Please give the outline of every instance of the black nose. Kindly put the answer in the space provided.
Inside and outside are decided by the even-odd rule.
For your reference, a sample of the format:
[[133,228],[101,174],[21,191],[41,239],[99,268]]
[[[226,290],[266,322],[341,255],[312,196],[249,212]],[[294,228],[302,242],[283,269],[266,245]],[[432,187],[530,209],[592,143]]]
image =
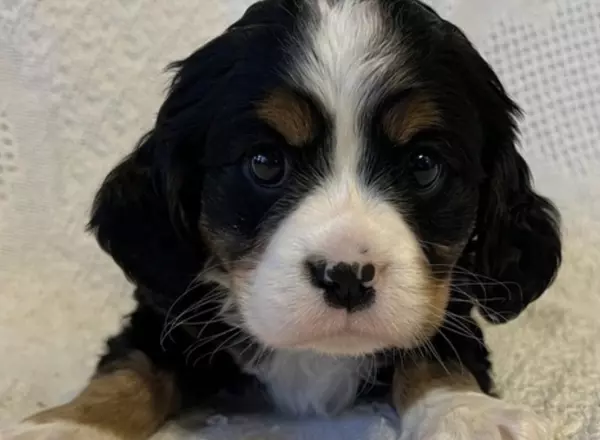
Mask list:
[[350,312],[354,312],[366,308],[373,302],[375,295],[374,288],[364,285],[374,279],[375,273],[375,267],[371,264],[360,265],[357,263],[349,263],[341,262],[332,265],[322,261],[306,263],[312,282],[315,286],[324,290],[325,299],[331,307],[340,308],[345,308]]

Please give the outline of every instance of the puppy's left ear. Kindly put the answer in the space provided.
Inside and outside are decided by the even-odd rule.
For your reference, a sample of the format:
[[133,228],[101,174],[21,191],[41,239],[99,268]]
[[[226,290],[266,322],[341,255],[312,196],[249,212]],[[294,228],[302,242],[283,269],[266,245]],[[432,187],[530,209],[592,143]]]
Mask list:
[[480,275],[481,287],[477,294],[483,315],[491,322],[505,322],[518,316],[530,303],[538,298],[553,282],[562,260],[561,251],[560,214],[550,201],[535,192],[529,167],[516,148],[517,129],[515,119],[520,113],[518,107],[507,95],[500,81],[490,66],[475,50],[460,31],[454,29],[453,36],[459,40],[460,54],[456,55],[462,58],[463,78],[467,80],[466,88],[471,91],[471,100],[475,105],[482,129],[482,161],[485,177],[480,187],[480,199],[477,223],[473,238],[460,264],[470,268],[476,276]]
[[561,262],[560,216],[556,209],[549,200],[536,193],[533,188],[529,169],[525,161],[511,143],[486,153],[491,155],[489,174],[481,190],[479,213],[472,259],[473,272],[484,276],[478,297],[484,317],[493,322],[505,322],[519,315],[527,305],[538,298],[553,282]]

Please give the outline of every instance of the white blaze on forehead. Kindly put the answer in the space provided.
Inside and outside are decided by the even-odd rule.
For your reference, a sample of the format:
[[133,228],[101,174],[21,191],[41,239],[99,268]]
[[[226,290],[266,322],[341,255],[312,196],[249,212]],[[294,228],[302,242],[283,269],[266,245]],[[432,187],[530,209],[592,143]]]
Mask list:
[[[304,34],[291,49],[292,59],[290,78],[296,86],[308,92],[326,112],[331,124],[330,140],[333,149],[324,148],[332,168],[328,177],[318,183],[272,231],[254,270],[237,276],[235,288],[245,327],[261,342],[272,349],[310,350],[331,355],[358,355],[372,353],[387,347],[412,347],[429,326],[431,294],[430,283],[420,243],[398,207],[374,189],[368,188],[361,176],[361,163],[367,143],[363,122],[366,112],[394,87],[413,79],[401,66],[403,53],[398,53],[400,45],[377,0],[304,0],[312,6],[312,15],[307,20]],[[344,262],[373,265],[377,270],[373,285],[376,295],[374,303],[367,308],[351,315],[328,305],[322,287],[315,286],[306,265],[315,257],[331,263]]]
[[[295,412],[325,412],[344,408],[354,400],[363,372],[361,355],[370,354],[389,347],[411,348],[424,336],[432,321],[430,277],[425,269],[424,256],[417,238],[397,207],[366,186],[361,176],[361,160],[367,143],[362,122],[366,111],[394,86],[410,78],[398,68],[398,45],[377,0],[304,0],[312,6],[312,15],[306,25],[306,33],[292,51],[294,63],[291,69],[291,80],[318,100],[332,122],[330,138],[332,149],[328,161],[332,166],[330,175],[303,198],[270,234],[254,271],[240,271],[233,283],[244,327],[260,342],[271,349],[272,355],[253,371],[266,385],[274,401],[283,407]],[[315,256],[329,263],[345,262],[374,265],[377,271],[372,284],[377,298],[368,308],[352,314],[329,305],[321,288],[311,278],[307,265]]]
[[353,0],[337,1],[330,5],[327,0],[317,0],[317,7],[309,21],[301,50],[300,62],[297,66],[299,78],[303,86],[314,92],[330,112],[348,109],[347,104],[359,105],[374,91],[373,87],[390,69],[391,64],[397,56],[398,47],[394,43],[394,36],[384,19],[383,13],[377,1],[369,0]]
[[364,142],[361,132],[360,121],[368,105],[372,104],[381,96],[390,80],[396,82],[402,73],[390,68],[397,63],[399,46],[395,41],[395,37],[385,18],[379,2],[372,0],[312,0],[313,13],[307,25],[306,34],[299,48],[300,54],[293,73],[293,79],[317,98],[333,119],[334,175],[357,175],[357,165],[360,161],[362,146]]

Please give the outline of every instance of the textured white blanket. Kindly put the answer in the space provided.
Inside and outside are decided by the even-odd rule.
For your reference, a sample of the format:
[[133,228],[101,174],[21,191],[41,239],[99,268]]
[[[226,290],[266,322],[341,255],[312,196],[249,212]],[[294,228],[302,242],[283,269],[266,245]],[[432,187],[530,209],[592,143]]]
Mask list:
[[[118,328],[121,315],[131,308],[130,288],[116,268],[83,231],[90,200],[102,177],[150,125],[168,80],[161,70],[168,62],[183,56],[235,19],[250,0],[0,0],[0,427],[32,412],[65,399],[82,386],[92,369],[104,337]],[[454,17],[470,34],[528,113],[522,132],[525,153],[537,173],[540,188],[557,200],[565,215],[565,265],[554,288],[526,314],[510,325],[486,329],[493,350],[498,379],[509,400],[530,405],[553,422],[557,439],[600,439],[600,177],[597,170],[600,165],[600,2],[596,0],[438,0],[433,2],[445,16]],[[237,434],[226,437],[274,439],[305,438],[381,439],[394,438],[393,421],[387,408],[369,408],[346,415],[343,420],[303,422],[263,420],[217,419],[215,425],[200,433],[172,425],[161,434],[166,438],[224,438],[224,431]]]

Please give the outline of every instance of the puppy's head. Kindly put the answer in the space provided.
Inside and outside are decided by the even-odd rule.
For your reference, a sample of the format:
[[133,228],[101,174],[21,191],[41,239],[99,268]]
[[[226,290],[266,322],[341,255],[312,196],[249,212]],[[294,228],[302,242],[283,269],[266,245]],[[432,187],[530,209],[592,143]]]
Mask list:
[[410,348],[432,335],[443,321],[455,274],[471,274],[484,280],[485,290],[475,293],[490,319],[510,319],[544,291],[551,282],[560,263],[558,216],[551,204],[532,190],[528,168],[515,147],[517,107],[506,95],[496,76],[459,30],[414,0],[267,0],[252,6],[240,21],[176,66],[177,74],[153,129],[141,142],[137,149],[108,176],[96,199],[91,225],[102,245],[134,281],[167,298],[176,299],[199,274],[226,288],[228,301],[246,332],[270,348],[298,348],[330,353],[362,354],[390,347]]

